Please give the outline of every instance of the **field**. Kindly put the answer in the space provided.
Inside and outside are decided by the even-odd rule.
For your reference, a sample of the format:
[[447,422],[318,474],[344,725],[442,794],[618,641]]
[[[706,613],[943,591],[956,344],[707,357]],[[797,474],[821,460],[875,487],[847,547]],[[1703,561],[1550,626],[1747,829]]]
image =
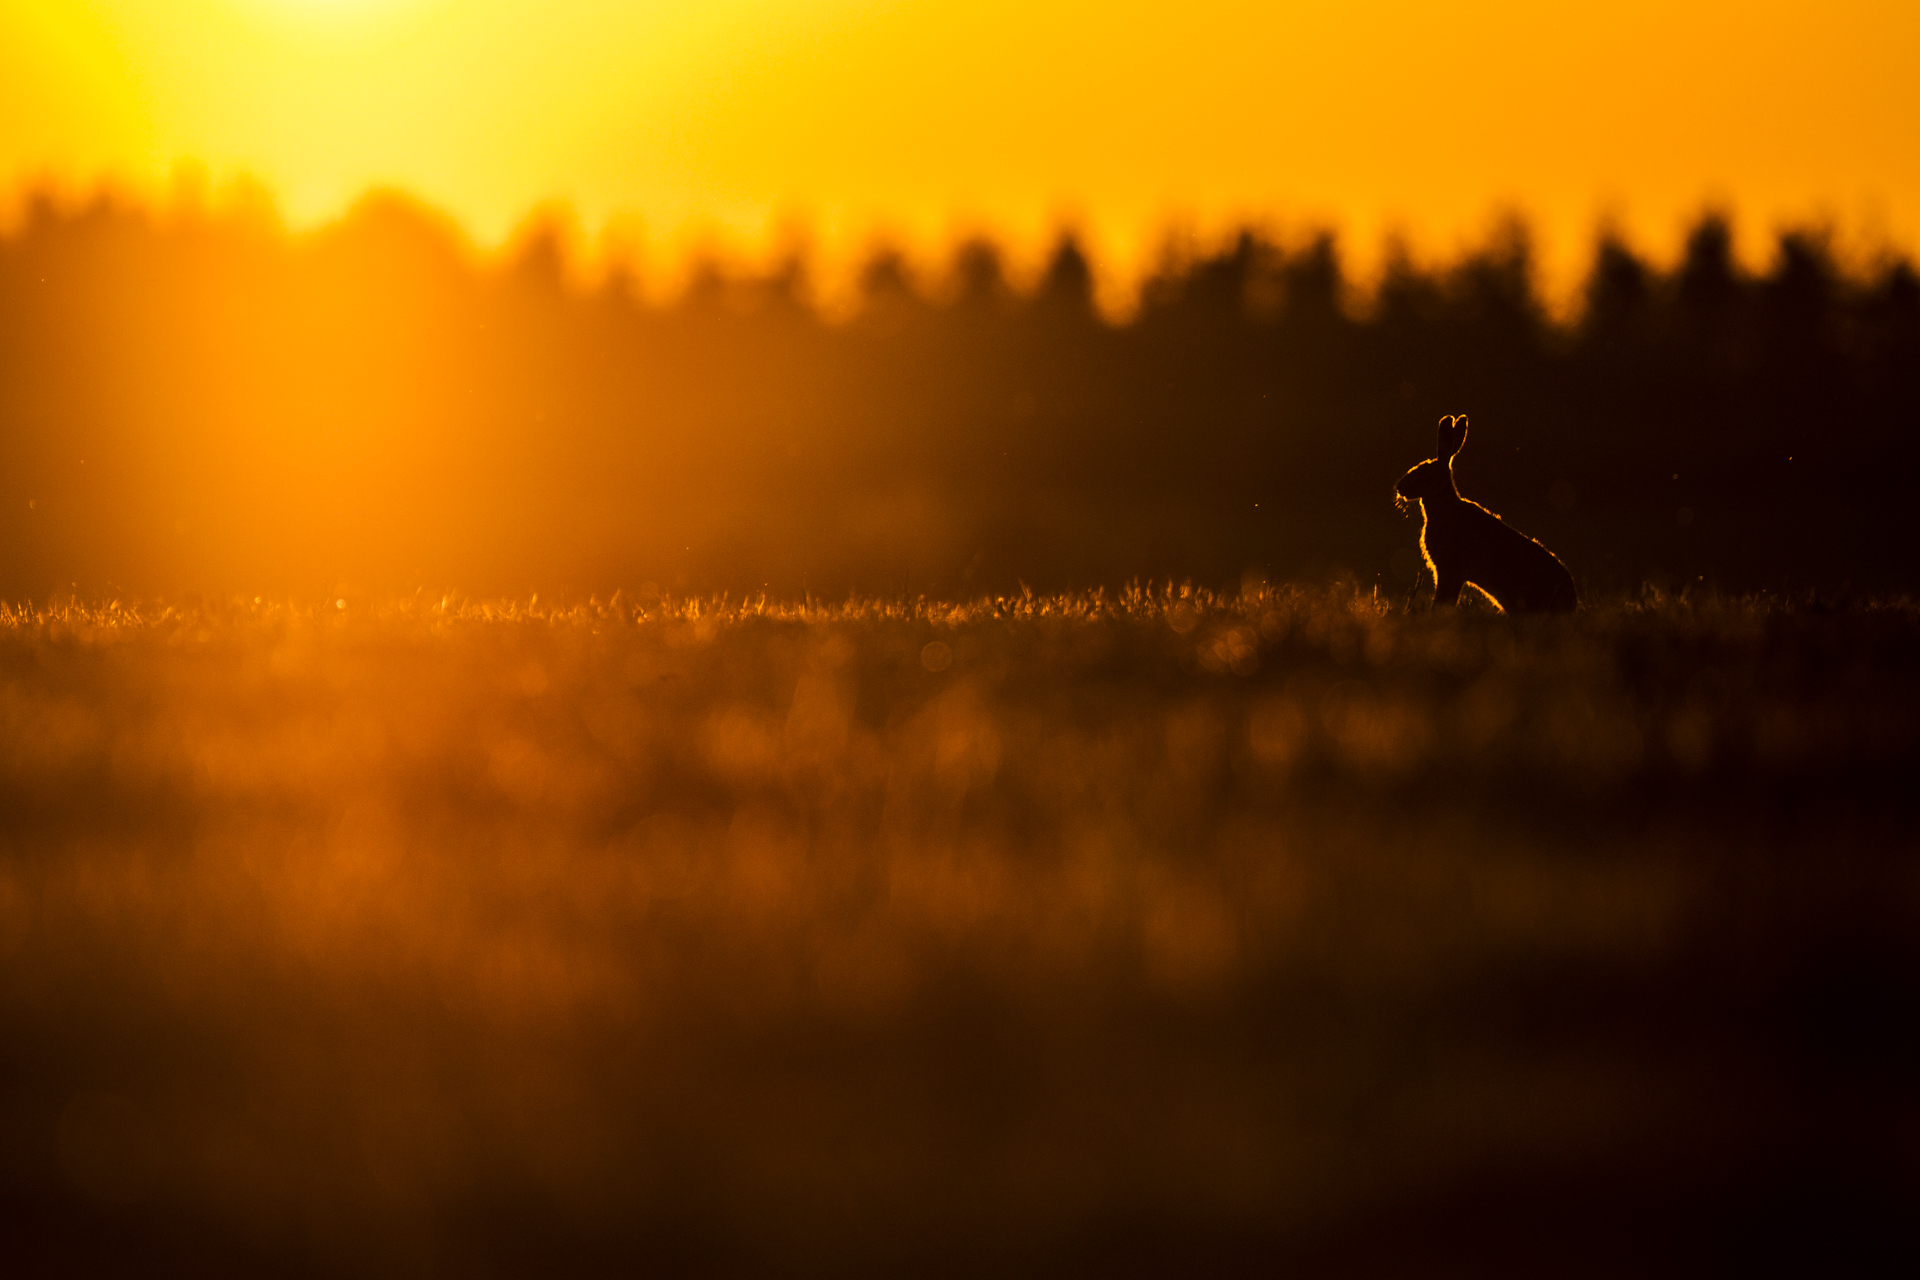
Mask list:
[[11,1274],[1116,1274],[1680,1274],[1779,1266],[1855,1274],[1913,1241],[1903,1225],[1920,1206],[1920,859],[1913,785],[1920,738],[1920,609],[1911,600],[1624,595],[1558,621],[1415,613],[1365,591],[1249,584],[1237,596],[1161,586],[1062,597],[826,603],[720,599],[81,602],[0,612],[0,1170]]

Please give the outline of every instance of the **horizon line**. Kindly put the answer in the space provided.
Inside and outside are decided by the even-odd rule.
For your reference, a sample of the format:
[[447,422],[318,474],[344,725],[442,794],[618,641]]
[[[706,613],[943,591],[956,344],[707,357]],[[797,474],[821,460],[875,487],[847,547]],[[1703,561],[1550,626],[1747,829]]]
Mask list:
[[[1622,248],[1658,277],[1679,271],[1693,236],[1712,223],[1727,229],[1732,265],[1749,279],[1764,279],[1777,269],[1786,241],[1813,242],[1840,280],[1864,286],[1920,263],[1920,249],[1899,243],[1871,216],[1848,220],[1827,210],[1801,219],[1775,219],[1761,232],[1724,198],[1702,197],[1663,251],[1630,234],[1617,203],[1592,219],[1573,271],[1550,272],[1541,251],[1540,215],[1513,201],[1489,200],[1477,236],[1455,236],[1449,250],[1438,250],[1406,225],[1387,224],[1364,236],[1334,216],[1243,209],[1207,220],[1169,211],[1124,238],[1098,228],[1083,207],[1062,201],[1042,232],[1023,234],[985,219],[949,217],[946,232],[931,237],[906,234],[885,213],[867,216],[863,232],[823,235],[823,219],[795,208],[772,213],[758,238],[739,234],[712,216],[689,218],[665,236],[650,236],[645,215],[623,210],[604,216],[592,234],[573,200],[536,199],[496,238],[477,234],[469,219],[400,183],[370,183],[329,213],[305,219],[288,218],[278,191],[244,169],[224,174],[217,183],[198,162],[180,162],[163,185],[104,171],[84,181],[46,169],[17,176],[0,195],[0,239],[15,238],[41,207],[69,220],[105,204],[156,219],[254,224],[291,243],[319,241],[380,206],[399,207],[439,229],[466,264],[478,271],[508,269],[540,241],[557,251],[564,283],[575,292],[594,292],[618,280],[638,301],[654,309],[675,306],[703,279],[750,287],[798,278],[806,283],[798,299],[828,320],[851,317],[868,294],[863,280],[878,263],[898,268],[914,297],[945,302],[962,254],[982,246],[991,251],[1013,296],[1033,298],[1058,254],[1071,245],[1088,265],[1096,310],[1108,323],[1124,324],[1139,313],[1154,282],[1181,279],[1200,264],[1228,257],[1245,237],[1290,259],[1323,243],[1332,247],[1343,309],[1360,318],[1371,310],[1381,287],[1396,270],[1442,278],[1475,261],[1522,253],[1531,299],[1558,325],[1578,321],[1599,255],[1607,246]],[[1134,252],[1116,252],[1115,238],[1132,243]]]

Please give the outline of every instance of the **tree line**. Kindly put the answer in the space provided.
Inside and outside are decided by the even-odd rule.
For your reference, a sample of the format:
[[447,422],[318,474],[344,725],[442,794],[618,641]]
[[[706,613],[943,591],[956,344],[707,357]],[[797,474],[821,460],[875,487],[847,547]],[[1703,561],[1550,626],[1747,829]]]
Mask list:
[[1524,227],[1436,267],[1397,260],[1358,310],[1333,235],[1283,246],[1249,229],[1219,252],[1169,265],[1123,324],[1100,316],[1085,253],[1066,236],[1033,287],[1015,289],[992,242],[964,244],[933,289],[885,253],[868,263],[852,316],[830,320],[808,305],[804,262],[756,275],[706,267],[672,303],[649,304],[619,271],[589,288],[571,284],[559,234],[538,229],[493,261],[469,253],[452,223],[403,197],[371,196],[334,224],[300,236],[248,217],[156,211],[106,197],[75,206],[35,197],[0,240],[0,592],[463,590],[995,591],[1173,577],[1223,584],[1243,576],[1346,575],[1401,593],[1412,584],[1414,527],[1392,509],[1391,483],[1430,450],[1438,415],[1468,412],[1474,431],[1457,467],[1461,488],[1555,548],[1587,585],[1706,579],[1730,587],[1910,586],[1913,540],[1902,517],[1920,422],[1920,278],[1905,258],[1844,272],[1818,231],[1786,231],[1763,272],[1742,269],[1725,219],[1703,217],[1667,269],[1609,237],[1598,242],[1577,317],[1556,322],[1540,300]]

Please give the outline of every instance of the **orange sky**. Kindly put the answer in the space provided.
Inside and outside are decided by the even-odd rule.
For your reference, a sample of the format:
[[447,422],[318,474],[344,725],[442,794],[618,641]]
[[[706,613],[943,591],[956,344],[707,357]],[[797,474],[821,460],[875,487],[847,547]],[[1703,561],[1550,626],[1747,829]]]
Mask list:
[[371,184],[398,185],[456,214],[482,243],[497,242],[538,201],[570,202],[588,233],[640,244],[657,265],[703,239],[751,252],[804,225],[829,261],[843,261],[882,232],[930,254],[959,231],[989,229],[1030,248],[1065,218],[1085,227],[1115,282],[1137,269],[1170,224],[1204,236],[1251,214],[1286,229],[1333,222],[1364,266],[1388,228],[1403,229],[1422,253],[1444,253],[1483,234],[1496,209],[1518,209],[1536,221],[1549,274],[1564,289],[1606,216],[1651,252],[1671,252],[1681,223],[1711,201],[1736,210],[1750,255],[1782,220],[1831,219],[1854,240],[1920,245],[1920,7],[1909,0],[1830,0],[1826,3],[1464,0],[1458,3],[1037,3],[1032,0],[562,0],[0,0],[0,175],[161,189],[182,159],[204,165],[216,190],[242,172],[265,183],[295,226],[331,217]]

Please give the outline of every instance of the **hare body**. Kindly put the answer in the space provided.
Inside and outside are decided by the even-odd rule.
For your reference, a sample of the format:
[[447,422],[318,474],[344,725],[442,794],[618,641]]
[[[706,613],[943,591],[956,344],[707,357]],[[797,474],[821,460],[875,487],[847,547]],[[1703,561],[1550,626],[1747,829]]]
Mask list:
[[1435,583],[1435,604],[1456,604],[1463,588],[1470,583],[1491,598],[1505,612],[1561,612],[1579,607],[1574,579],[1562,562],[1545,546],[1508,525],[1486,507],[1458,495],[1450,467],[1465,439],[1468,423],[1464,415],[1441,419],[1436,455],[1412,468],[1396,487],[1396,500],[1419,503],[1422,515],[1421,550]]

